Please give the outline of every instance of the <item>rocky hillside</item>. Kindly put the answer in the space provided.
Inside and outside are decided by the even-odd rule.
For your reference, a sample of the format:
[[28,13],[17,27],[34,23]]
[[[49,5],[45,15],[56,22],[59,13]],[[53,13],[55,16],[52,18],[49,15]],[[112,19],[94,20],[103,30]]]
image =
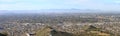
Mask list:
[[[68,32],[62,32],[62,31],[59,31],[55,29],[50,27],[45,27],[45,28],[43,28],[43,29],[39,30],[36,32],[36,36],[115,36],[112,34],[111,33],[107,33],[106,31],[102,31],[100,28],[97,28],[98,27],[92,26],[91,24],[90,26],[86,26],[84,30],[82,30],[82,32],[79,32],[79,33],[68,33]],[[81,30],[80,31],[81,31]]]
[[42,29],[37,31],[36,34],[36,36],[73,36],[73,34],[65,32],[59,31],[56,30],[50,27],[46,27]]

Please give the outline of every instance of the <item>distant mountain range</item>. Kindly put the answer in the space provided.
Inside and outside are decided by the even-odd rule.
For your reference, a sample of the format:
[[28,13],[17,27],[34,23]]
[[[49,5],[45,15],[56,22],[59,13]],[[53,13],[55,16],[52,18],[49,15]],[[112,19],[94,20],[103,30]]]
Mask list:
[[44,9],[40,10],[0,10],[0,13],[109,13],[113,12],[113,13],[117,11],[108,11],[96,10],[92,10],[88,9],[84,10],[76,9]]

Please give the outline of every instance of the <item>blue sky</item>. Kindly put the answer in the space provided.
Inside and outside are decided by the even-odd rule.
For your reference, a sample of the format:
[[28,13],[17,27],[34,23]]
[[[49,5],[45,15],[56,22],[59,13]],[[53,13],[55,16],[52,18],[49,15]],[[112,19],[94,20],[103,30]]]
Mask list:
[[94,9],[103,10],[107,10],[120,11],[120,0],[0,0],[0,10],[34,10],[47,9],[74,9],[72,8],[77,9],[91,9],[96,10]]

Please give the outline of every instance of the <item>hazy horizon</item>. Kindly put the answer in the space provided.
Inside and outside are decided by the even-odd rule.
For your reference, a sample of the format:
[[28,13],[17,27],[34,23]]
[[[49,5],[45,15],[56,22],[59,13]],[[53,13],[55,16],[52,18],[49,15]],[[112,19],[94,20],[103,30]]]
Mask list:
[[120,11],[120,0],[0,0],[0,10],[34,10],[47,9],[80,9],[84,10],[88,9],[93,10],[97,10],[110,11]]
[[85,9],[87,10],[77,9],[43,9],[41,10],[0,10],[0,13],[112,13],[117,12],[115,13],[120,13],[119,11],[109,11],[97,10]]

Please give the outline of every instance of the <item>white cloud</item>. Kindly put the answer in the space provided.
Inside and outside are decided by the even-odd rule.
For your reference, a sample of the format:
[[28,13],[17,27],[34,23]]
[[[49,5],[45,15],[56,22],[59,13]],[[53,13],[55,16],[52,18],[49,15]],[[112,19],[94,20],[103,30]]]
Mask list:
[[115,3],[120,4],[120,1],[115,1]]
[[90,0],[68,0],[69,2],[74,3],[86,3],[92,1]]
[[71,1],[79,2],[83,2],[92,1],[90,0],[72,0]]
[[[108,4],[107,4],[100,2],[92,0],[69,0],[71,1],[66,3],[69,4],[74,5],[78,5],[82,8],[90,9],[94,9],[107,10],[120,10],[120,5],[110,4],[112,3]],[[120,3],[120,1],[116,1],[116,3]],[[106,3],[107,3],[107,2],[106,1]]]
[[0,0],[0,2],[15,2],[20,0]]

